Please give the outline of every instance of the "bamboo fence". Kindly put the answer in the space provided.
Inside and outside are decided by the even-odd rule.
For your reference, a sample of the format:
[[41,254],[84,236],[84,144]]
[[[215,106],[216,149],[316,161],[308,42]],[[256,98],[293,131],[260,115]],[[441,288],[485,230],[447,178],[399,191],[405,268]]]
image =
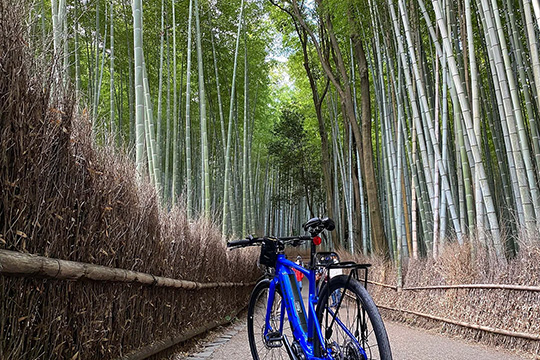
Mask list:
[[540,334],[531,334],[500,329],[487,326],[479,325],[461,321],[446,318],[405,309],[400,309],[378,304],[377,306],[380,308],[389,310],[394,311],[406,313],[438,321],[460,326],[472,329],[480,330],[491,333],[520,338],[539,341],[540,339]]
[[509,284],[463,284],[441,285],[400,287],[376,281],[368,280],[368,283],[378,286],[384,289],[390,289],[394,290],[396,295],[401,299],[392,301],[393,304],[401,304],[402,306],[394,307],[383,304],[383,301],[377,301],[377,306],[381,309],[389,310],[398,313],[405,313],[440,322],[459,326],[465,328],[479,330],[490,333],[529,340],[540,341],[540,334],[533,334],[525,332],[508,330],[490,326],[475,324],[470,322],[452,319],[427,313],[403,308],[403,304],[408,302],[403,292],[415,292],[425,290],[455,290],[464,289],[475,290],[479,289],[488,290],[502,290],[535,293],[540,292],[540,286],[519,285]]
[[[192,292],[223,288],[244,288],[253,286],[256,282],[209,282],[205,283],[180,279],[174,279],[141,272],[86,263],[64,260],[0,249],[0,274],[7,278],[22,277],[33,279],[45,279],[64,280],[74,282],[90,281],[104,284],[109,283],[112,288],[114,283],[127,283],[140,285],[153,288],[160,288],[181,289]],[[200,326],[189,328],[174,335],[159,339],[153,341],[139,349],[133,350],[119,358],[123,360],[137,360],[147,358],[214,328],[229,323],[243,309],[241,307],[230,312],[229,316],[225,316],[215,319],[198,319]],[[222,302],[229,301],[222,298]],[[205,296],[210,295],[206,291]]]
[[374,281],[368,280],[368,283],[386,288],[403,291],[431,290],[459,289],[497,289],[510,290],[523,291],[540,292],[540,286],[515,285],[509,284],[466,284],[444,285],[423,286],[407,287],[398,288],[397,286],[387,284]]
[[178,279],[167,278],[146,273],[85,263],[55,259],[12,251],[0,249],[0,273],[4,274],[30,276],[45,277],[61,280],[85,280],[137,283],[144,285],[148,285],[160,287],[171,287],[192,290],[232,287],[254,286],[255,282],[244,283],[218,282],[204,283]]

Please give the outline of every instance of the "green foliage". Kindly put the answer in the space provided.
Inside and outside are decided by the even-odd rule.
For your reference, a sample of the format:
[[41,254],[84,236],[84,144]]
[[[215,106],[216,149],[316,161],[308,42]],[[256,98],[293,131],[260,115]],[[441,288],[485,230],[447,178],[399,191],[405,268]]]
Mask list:
[[268,144],[268,150],[273,164],[279,172],[280,176],[280,188],[286,190],[279,193],[274,197],[274,201],[296,202],[303,197],[310,199],[314,199],[321,200],[321,185],[320,154],[310,140],[310,136],[305,128],[305,117],[299,110],[296,103],[290,103],[281,109],[281,115],[277,123],[275,123],[272,132],[272,138]]

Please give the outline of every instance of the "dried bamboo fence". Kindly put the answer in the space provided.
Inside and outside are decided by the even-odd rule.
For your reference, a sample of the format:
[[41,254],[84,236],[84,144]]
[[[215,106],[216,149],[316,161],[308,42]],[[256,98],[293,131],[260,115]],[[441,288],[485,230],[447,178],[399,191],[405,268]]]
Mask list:
[[242,283],[218,282],[203,283],[185,280],[168,278],[145,273],[91,264],[55,259],[0,249],[0,273],[3,274],[43,277],[61,280],[85,280],[136,283],[160,287],[169,287],[190,290],[210,289],[219,288],[253,286],[255,282]]
[[[522,332],[518,332],[495,328],[488,326],[480,325],[428,314],[416,311],[393,307],[386,305],[377,304],[378,308],[419,316],[425,318],[472,329],[482,330],[486,332],[519,338],[534,340],[540,340],[540,334],[531,334]],[[368,280],[368,283],[386,288],[392,289],[398,291],[440,290],[459,289],[497,289],[523,291],[540,292],[540,287],[536,286],[511,285],[507,284],[468,284],[448,285],[430,286],[408,287],[399,288],[395,286]]]
[[247,304],[251,287],[246,284],[257,279],[260,273],[256,267],[256,255],[253,251],[228,252],[217,228],[208,221],[189,219],[181,208],[164,209],[156,192],[136,171],[131,159],[111,147],[94,144],[88,111],[78,112],[73,92],[63,88],[51,64],[37,64],[38,59],[51,59],[52,54],[45,53],[36,58],[36,49],[43,49],[43,44],[35,44],[26,24],[29,7],[27,2],[0,1],[0,305],[0,360],[40,359],[96,359],[141,358],[214,325],[231,319]]
[[219,326],[224,325],[230,322],[230,319],[221,319],[223,320],[214,321],[190,330],[178,336],[165,338],[137,351],[130,353],[120,358],[119,360],[142,360],[172,347],[178,344]]
[[[525,291],[540,292],[540,286],[513,285],[509,284],[458,284],[454,285],[446,285],[424,286],[407,287],[403,287],[399,289],[401,291],[420,290],[453,289],[501,289],[512,290]],[[398,290],[397,286],[393,285],[386,284],[374,281],[368,280],[368,283],[379,286],[396,290]]]
[[[116,286],[112,283],[123,283],[138,284],[150,287],[162,287],[176,289],[182,289],[190,292],[187,296],[192,299],[197,299],[196,291],[223,288],[243,288],[239,290],[246,295],[246,289],[250,291],[255,282],[242,283],[218,282],[205,283],[162,277],[146,273],[91,264],[50,258],[0,249],[0,274],[4,276],[20,276],[34,278],[46,278],[58,280],[109,282],[108,286]],[[208,321],[208,313],[204,318],[196,319],[199,325],[180,332],[176,335],[157,340],[139,349],[132,351],[120,358],[126,360],[135,360],[144,359],[220,325],[226,324],[237,315],[241,308],[234,308],[226,311],[224,316]],[[225,308],[225,306],[211,309],[215,314],[220,312],[220,308]],[[78,351],[73,357],[83,357]],[[27,320],[23,317],[18,319],[19,322]],[[85,357],[91,357],[96,355],[86,354]],[[225,297],[220,301],[228,301]]]
[[[437,260],[429,259],[411,261],[405,264],[403,275],[404,286],[399,288],[391,283],[397,278],[396,269],[390,264],[381,260],[372,259],[374,265],[370,273],[369,290],[381,311],[387,318],[429,328],[438,328],[444,332],[493,345],[499,345],[509,348],[540,355],[540,285],[538,275],[540,271],[540,248],[536,246],[523,246],[517,257],[505,263],[499,263],[488,257],[478,257],[473,262],[468,247],[450,246]],[[359,261],[366,261],[358,257]]]

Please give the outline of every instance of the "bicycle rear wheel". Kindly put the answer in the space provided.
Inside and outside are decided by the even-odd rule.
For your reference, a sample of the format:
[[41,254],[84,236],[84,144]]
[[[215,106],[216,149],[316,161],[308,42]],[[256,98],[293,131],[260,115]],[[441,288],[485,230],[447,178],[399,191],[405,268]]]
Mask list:
[[[285,341],[292,342],[293,337],[287,317],[280,289],[276,289],[273,303],[270,306],[271,309],[269,322],[270,330],[266,335],[264,333],[267,313],[270,281],[264,280],[257,284],[251,295],[248,311],[248,337],[253,360],[272,359],[289,359],[285,344]],[[282,314],[283,312],[283,327],[280,331]]]
[[[331,352],[335,359],[354,360],[391,360],[392,356],[388,337],[382,319],[376,306],[366,289],[356,279],[351,279],[346,275],[341,275],[333,278],[321,291],[317,308],[317,314],[325,341],[326,349]],[[316,338],[315,349],[322,353],[322,349]]]

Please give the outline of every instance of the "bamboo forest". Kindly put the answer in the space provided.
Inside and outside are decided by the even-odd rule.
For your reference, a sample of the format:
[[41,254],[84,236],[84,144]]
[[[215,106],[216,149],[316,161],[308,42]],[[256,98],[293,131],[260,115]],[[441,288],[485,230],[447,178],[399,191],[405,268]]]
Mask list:
[[411,359],[540,359],[540,0],[0,0],[0,360],[40,359],[283,359],[306,360]]
[[33,3],[27,21],[31,24],[30,39],[38,56],[48,45],[53,49],[56,88],[74,88],[78,108],[92,126],[95,143],[112,145],[135,161],[138,176],[151,182],[164,208],[184,206],[189,218],[204,217],[219,225],[225,238],[270,234],[283,235],[298,233],[305,219],[323,214],[336,220],[337,228],[330,246],[356,252],[387,256],[399,264],[402,258],[436,257],[448,243],[470,244],[471,253],[485,252],[503,261],[514,256],[523,243],[538,243],[537,231],[540,219],[540,66],[539,47],[540,7],[537,0],[437,0],[297,1],[211,0],[153,1],[54,0]]

